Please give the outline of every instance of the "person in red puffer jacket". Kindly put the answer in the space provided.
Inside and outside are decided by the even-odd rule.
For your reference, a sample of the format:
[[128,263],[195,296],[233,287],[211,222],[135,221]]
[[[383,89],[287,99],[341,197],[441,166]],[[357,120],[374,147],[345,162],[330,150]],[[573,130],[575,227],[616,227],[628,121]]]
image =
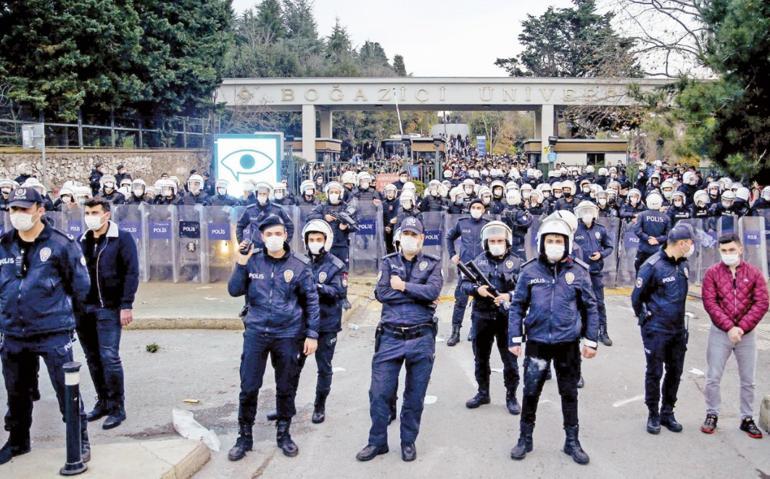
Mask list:
[[753,421],[754,388],[757,349],[754,329],[768,310],[768,291],[765,279],[758,268],[742,260],[743,248],[739,237],[734,232],[719,237],[719,250],[722,260],[708,269],[703,280],[702,295],[704,306],[713,323],[709,335],[707,350],[708,369],[705,389],[706,409],[707,417],[700,431],[711,435],[716,429],[721,399],[720,392],[720,382],[728,358],[734,353],[738,364],[741,387],[740,396],[741,429],[753,438],[760,439],[762,434]]

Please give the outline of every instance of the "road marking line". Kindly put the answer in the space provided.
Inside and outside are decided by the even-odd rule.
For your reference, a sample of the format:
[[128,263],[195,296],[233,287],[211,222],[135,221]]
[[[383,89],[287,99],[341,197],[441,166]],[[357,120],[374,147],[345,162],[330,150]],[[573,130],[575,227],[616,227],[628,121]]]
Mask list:
[[612,404],[613,407],[618,408],[637,401],[643,400],[645,396],[643,395],[639,395],[626,399],[618,401]]

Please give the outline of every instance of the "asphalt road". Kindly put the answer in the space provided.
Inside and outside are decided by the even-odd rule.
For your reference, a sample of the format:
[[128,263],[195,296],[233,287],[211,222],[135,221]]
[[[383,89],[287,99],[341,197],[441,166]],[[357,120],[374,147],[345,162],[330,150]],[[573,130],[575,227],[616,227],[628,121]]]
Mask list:
[[[438,309],[441,320],[436,359],[417,446],[418,460],[410,464],[400,460],[398,420],[389,427],[391,452],[368,463],[358,463],[353,456],[365,445],[369,428],[368,393],[374,330],[379,310],[376,301],[356,313],[339,336],[332,392],[327,405],[327,422],[317,426],[310,422],[315,381],[315,364],[311,358],[302,376],[292,434],[300,449],[298,458],[285,458],[275,446],[275,429],[263,417],[274,405],[272,370],[268,369],[259,402],[258,422],[254,429],[255,450],[239,463],[231,463],[225,457],[237,434],[238,367],[243,337],[236,331],[174,330],[124,332],[122,351],[126,374],[128,420],[118,429],[104,432],[92,423],[92,443],[126,441],[175,435],[171,421],[172,408],[190,409],[201,424],[217,433],[223,446],[196,478],[302,477],[326,478],[357,477],[501,477],[512,473],[545,478],[567,473],[572,477],[770,477],[770,439],[752,440],[738,430],[738,383],[736,363],[731,359],[723,381],[723,410],[717,434],[708,437],[697,430],[704,417],[703,395],[706,341],[709,322],[697,299],[689,302],[688,310],[694,313],[677,414],[686,429],[679,435],[664,430],[658,437],[645,433],[646,409],[642,401],[644,358],[638,331],[626,296],[607,297],[610,332],[616,345],[601,348],[597,357],[582,364],[587,385],[580,393],[581,442],[591,457],[591,465],[579,466],[559,450],[563,444],[560,403],[554,380],[546,384],[542,395],[534,441],[536,449],[522,462],[513,462],[508,455],[518,436],[518,419],[506,412],[500,359],[493,356],[492,404],[473,411],[465,408],[463,403],[474,394],[473,356],[463,328],[463,342],[451,349],[443,341],[448,334],[452,302],[443,302]],[[41,384],[43,399],[34,405],[33,448],[61,447],[65,431],[43,366]],[[757,407],[762,396],[770,393],[770,320],[760,326],[759,355],[757,373]],[[93,406],[91,381],[86,372],[83,377],[83,391],[87,406]],[[146,344],[158,343],[159,352],[152,354],[145,351]],[[4,388],[0,390],[0,405],[6,402]],[[198,400],[197,404],[184,403],[185,399]],[[75,352],[83,360],[79,345]]]

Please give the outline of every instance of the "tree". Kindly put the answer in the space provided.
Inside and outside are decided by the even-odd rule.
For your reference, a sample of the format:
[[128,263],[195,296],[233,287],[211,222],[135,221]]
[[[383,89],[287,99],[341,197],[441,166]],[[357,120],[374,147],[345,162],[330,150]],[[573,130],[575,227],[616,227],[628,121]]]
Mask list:
[[403,56],[399,54],[394,56],[393,64],[393,68],[397,76],[402,77],[407,77],[407,72]]
[[278,0],[263,0],[261,4],[256,8],[257,12],[256,17],[256,25],[259,30],[264,36],[265,43],[272,43],[286,36],[286,28],[284,24],[284,20],[282,14],[281,6]]
[[394,76],[394,71],[389,62],[385,51],[378,42],[366,41],[359,50],[358,54],[359,62],[361,66],[361,74],[364,76]]

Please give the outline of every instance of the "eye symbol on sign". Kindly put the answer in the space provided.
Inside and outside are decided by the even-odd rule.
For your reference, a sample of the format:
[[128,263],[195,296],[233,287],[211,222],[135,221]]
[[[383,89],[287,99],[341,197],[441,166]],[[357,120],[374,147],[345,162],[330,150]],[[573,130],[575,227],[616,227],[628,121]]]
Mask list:
[[265,154],[259,151],[251,149],[242,149],[231,152],[219,161],[225,169],[226,168],[238,181],[240,176],[250,176],[261,172],[267,169],[273,164],[273,160]]

